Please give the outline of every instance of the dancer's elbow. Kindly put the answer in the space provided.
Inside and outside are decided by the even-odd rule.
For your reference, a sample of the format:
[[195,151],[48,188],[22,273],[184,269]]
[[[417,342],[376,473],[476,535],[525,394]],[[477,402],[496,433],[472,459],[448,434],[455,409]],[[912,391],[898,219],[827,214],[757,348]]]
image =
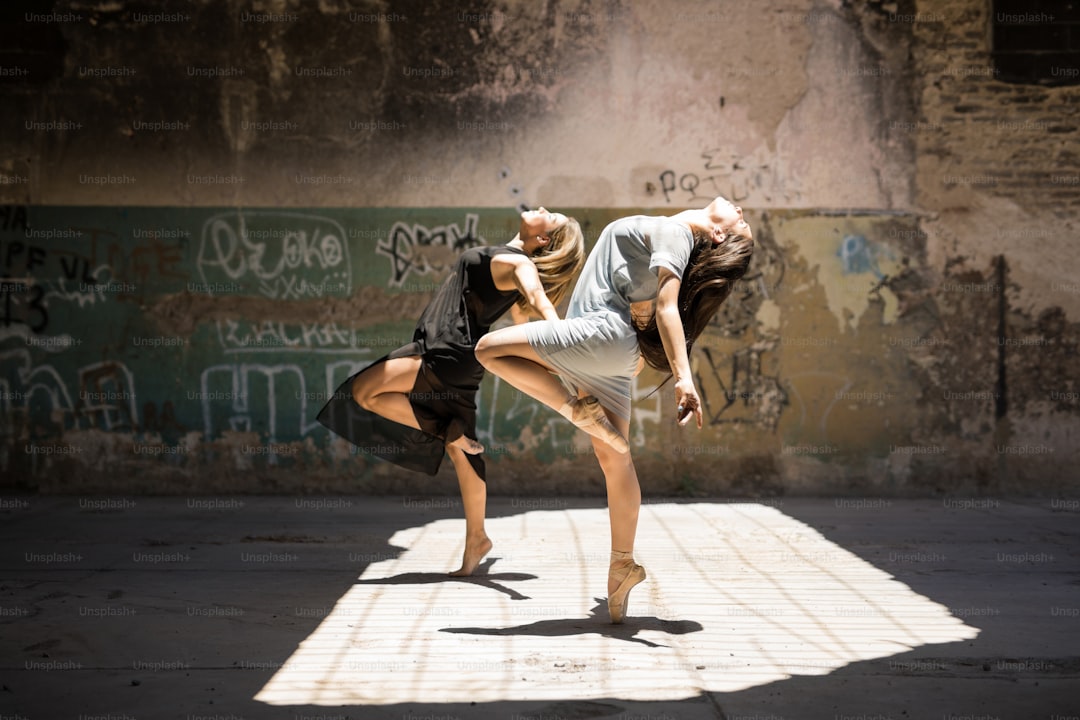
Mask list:
[[655,311],[656,315],[657,325],[661,327],[668,326],[668,327],[681,326],[682,320],[676,304],[658,303]]

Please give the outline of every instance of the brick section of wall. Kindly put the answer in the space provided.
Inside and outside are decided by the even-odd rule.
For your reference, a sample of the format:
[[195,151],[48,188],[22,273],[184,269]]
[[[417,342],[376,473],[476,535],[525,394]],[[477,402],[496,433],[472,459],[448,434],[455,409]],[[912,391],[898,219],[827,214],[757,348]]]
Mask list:
[[1000,81],[991,56],[993,9],[987,0],[937,0],[919,3],[914,29],[913,59],[921,85],[919,101],[920,112],[917,143],[919,157],[937,159],[919,176],[917,202],[926,209],[941,209],[954,203],[959,190],[973,190],[989,196],[1011,200],[1026,209],[1050,212],[1060,218],[1076,218],[1075,200],[1080,199],[1080,87],[1049,87]]

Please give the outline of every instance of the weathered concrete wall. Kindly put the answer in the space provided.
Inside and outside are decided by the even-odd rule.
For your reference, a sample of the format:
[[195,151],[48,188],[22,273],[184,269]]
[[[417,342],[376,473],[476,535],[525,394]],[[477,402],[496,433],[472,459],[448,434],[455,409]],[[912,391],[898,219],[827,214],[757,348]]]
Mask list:
[[[667,390],[645,397],[660,378],[646,373],[638,381],[634,438],[645,491],[684,494],[1077,492],[1080,265],[1076,259],[1077,88],[1012,85],[995,79],[989,55],[990,8],[980,0],[942,2],[590,3],[478,3],[465,10],[443,3],[189,3],[160,15],[128,3],[57,3],[54,12],[15,17],[1,86],[8,112],[0,118],[0,276],[23,281],[4,285],[1,485],[49,491],[448,491],[456,486],[447,472],[432,481],[357,457],[312,422],[322,396],[351,371],[404,340],[454,246],[506,241],[519,203],[572,210],[588,223],[588,241],[613,217],[639,211],[670,212],[725,193],[749,208],[760,240],[753,271],[693,357],[710,418],[703,432],[672,427]],[[494,492],[603,492],[588,445],[552,414],[489,378],[481,394],[482,439],[493,447]]]
[[[448,258],[465,246],[505,241],[514,233],[515,214],[500,209],[258,210],[43,207],[11,208],[0,246],[10,276],[34,279],[5,284],[3,471],[7,484],[55,492],[88,490],[202,491],[407,490],[432,483],[352,452],[313,420],[329,393],[349,374],[410,338],[414,319],[443,275]],[[633,439],[645,489],[652,493],[760,493],[867,492],[901,494],[967,489],[1059,491],[1066,487],[1057,465],[1079,459],[1067,436],[1004,437],[995,422],[996,365],[964,366],[963,355],[996,346],[997,315],[981,311],[976,293],[927,289],[925,239],[912,215],[773,211],[753,214],[758,244],[751,271],[695,352],[694,366],[708,421],[702,431],[674,428],[669,388],[649,395],[662,378],[651,370],[637,379]],[[489,447],[499,491],[601,492],[602,486],[586,439],[563,420],[492,377],[480,394],[480,439]],[[599,228],[625,211],[565,208],[583,221],[592,242]],[[452,492],[453,478],[447,471],[433,485]]]
[[[993,16],[990,3],[949,0],[917,3],[912,46],[919,116],[913,132],[916,142],[916,203],[924,218],[919,227],[926,234],[928,279],[933,301],[920,308],[925,292],[912,305],[913,311],[924,315],[927,330],[950,339],[956,349],[924,363],[926,382],[970,387],[995,380],[994,405],[967,409],[956,403],[930,426],[937,432],[955,432],[973,448],[993,435],[996,449],[1030,448],[1043,454],[1035,458],[993,457],[1007,466],[1009,478],[1040,485],[1047,474],[1062,479],[1062,486],[1076,488],[1080,473],[1066,462],[1080,442],[1080,361],[1077,326],[1080,315],[1080,264],[1076,260],[1080,190],[1080,88],[1076,84],[1052,87],[1000,81],[990,55],[992,23],[1011,20]],[[980,482],[993,485],[993,461],[975,464]],[[1030,13],[1039,32],[1038,20],[1054,13]]]
[[[227,206],[512,206],[519,202],[596,207],[686,206],[720,192],[738,196],[748,207],[910,208],[911,135],[889,131],[886,119],[912,119],[906,56],[911,27],[895,23],[871,43],[852,11],[831,3],[604,2],[502,3],[398,2],[394,3],[282,2],[191,2],[161,16],[133,2],[57,3],[56,22],[24,22],[11,62],[29,69],[7,83],[8,112],[0,121],[5,171],[28,179],[9,194],[11,200],[44,204],[104,204]],[[103,176],[127,179],[123,185],[83,180]],[[58,121],[79,125],[56,130],[40,124]]]

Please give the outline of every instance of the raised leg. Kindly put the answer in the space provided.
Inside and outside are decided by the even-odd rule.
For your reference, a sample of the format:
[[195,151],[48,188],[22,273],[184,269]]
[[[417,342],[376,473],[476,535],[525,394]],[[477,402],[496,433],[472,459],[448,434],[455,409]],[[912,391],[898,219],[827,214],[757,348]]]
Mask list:
[[407,395],[415,385],[416,377],[421,365],[421,358],[416,355],[387,360],[359,374],[354,381],[351,388],[354,399],[362,408],[398,423],[421,430]]
[[[358,375],[351,386],[354,399],[362,408],[391,420],[421,430],[407,395],[414,386],[422,362],[420,356],[408,356],[388,360]],[[483,446],[474,439],[460,435],[447,444],[471,454],[483,452]]]
[[546,365],[529,343],[524,325],[515,325],[491,332],[483,336],[475,347],[476,357],[484,367],[516,388],[543,403],[558,412],[566,403],[576,399],[552,373],[552,369]]
[[475,349],[476,356],[484,367],[516,388],[543,403],[568,419],[576,426],[593,436],[600,438],[622,452],[626,450],[625,436],[620,434],[601,410],[594,398],[586,398],[582,402],[560,382],[528,342],[524,326],[512,326],[488,334],[481,338]]

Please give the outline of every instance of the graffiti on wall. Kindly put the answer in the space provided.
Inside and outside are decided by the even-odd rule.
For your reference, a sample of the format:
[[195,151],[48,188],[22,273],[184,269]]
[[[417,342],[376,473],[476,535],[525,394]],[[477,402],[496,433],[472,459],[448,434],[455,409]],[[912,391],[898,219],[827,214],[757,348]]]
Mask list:
[[752,347],[738,350],[730,355],[722,355],[714,352],[709,348],[702,348],[700,352],[705,361],[696,374],[696,380],[700,389],[707,422],[711,425],[734,423],[752,424],[771,431],[775,429],[783,409],[788,403],[788,397],[778,376],[763,375],[761,364],[764,349]]
[[700,166],[690,169],[667,168],[657,176],[657,184],[648,183],[646,193],[652,195],[659,189],[666,203],[687,206],[704,205],[721,194],[734,202],[741,202],[752,196],[761,196],[773,202],[796,202],[801,196],[801,184],[796,174],[785,162],[782,156],[759,149],[747,155],[717,147],[702,150]]
[[853,274],[872,273],[875,279],[879,280],[886,277],[880,266],[883,259],[891,260],[895,258],[886,246],[873,243],[861,234],[851,234],[844,237],[836,254],[840,258],[842,273],[847,274]]
[[313,418],[318,408],[311,408],[323,394],[308,389],[305,369],[294,363],[265,364],[253,363],[211,365],[202,371],[199,384],[202,407],[204,439],[219,437],[223,431],[246,432],[257,432],[270,442],[307,436],[311,431],[322,427]]
[[49,316],[45,298],[45,289],[40,285],[30,284],[22,280],[0,280],[0,327],[9,332],[12,327],[22,326],[23,334],[28,330],[34,333],[40,333],[48,327]]
[[351,354],[359,356],[368,356],[385,348],[385,338],[371,338],[365,330],[342,325],[334,321],[293,324],[274,320],[253,321],[240,319],[223,319],[217,323],[217,334],[221,347],[226,354],[265,352],[275,353],[286,352],[310,354]]
[[[588,452],[589,438],[564,418],[498,377],[489,375],[477,396],[477,407],[483,411],[478,414],[487,421],[477,425],[478,440],[488,448],[497,448],[495,455],[504,448],[508,440],[513,446],[524,445],[527,450],[560,453]],[[662,395],[654,385],[642,382],[640,376],[635,376],[631,388],[633,410],[630,423],[630,443],[639,447],[648,445],[649,429],[652,424],[661,422]],[[523,439],[519,427],[530,428],[527,439]]]
[[9,231],[0,241],[0,327],[9,328],[19,324],[31,333],[45,332],[55,311],[67,303],[78,308],[106,303],[111,300],[147,296],[161,280],[183,280],[189,276],[183,271],[184,241],[173,241],[151,232],[133,248],[112,230],[91,225],[70,225],[62,227],[32,227],[26,224],[25,209],[8,207],[1,215],[0,227]]
[[0,407],[7,419],[25,423],[29,437],[55,437],[67,430],[98,429],[111,432],[133,430],[137,423],[135,380],[132,372],[124,362],[104,361],[78,366],[70,376],[58,369],[54,362],[35,362],[28,348],[16,348],[0,352]]
[[467,213],[463,228],[454,223],[429,228],[421,224],[410,224],[400,221],[394,224],[388,236],[379,240],[376,252],[389,257],[391,265],[390,287],[402,287],[410,275],[425,276],[433,275],[439,276],[452,266],[460,253],[469,248],[488,244],[477,232],[479,217],[473,213]]
[[[108,209],[49,209],[55,228],[33,227],[21,212],[10,209],[0,215],[0,405],[3,415],[0,466],[6,466],[16,437],[46,440],[86,429],[171,445],[234,441],[240,432],[244,442],[293,443],[319,453],[328,446],[329,433],[314,418],[329,394],[349,375],[405,340],[410,318],[394,318],[395,299],[422,289],[429,293],[465,249],[482,244],[483,210],[418,223],[390,212],[327,210],[321,213],[229,212],[193,209],[170,212],[200,234],[154,232],[154,208],[122,215]],[[784,366],[782,313],[788,308],[785,251],[776,240],[766,213],[755,220],[756,247],[752,266],[694,348],[692,363],[709,428],[737,425],[774,435],[790,419],[802,438],[827,438],[838,414],[835,400],[854,380],[810,365]],[[589,452],[589,441],[565,420],[499,379],[488,376],[477,399],[479,439],[494,450],[549,458]],[[195,321],[194,334],[160,347],[132,342],[162,332],[145,308],[195,281],[226,305],[236,296],[260,301],[253,317]],[[831,224],[815,217],[814,232],[827,232],[830,242],[805,266],[870,280],[894,273],[891,246],[877,240],[871,220]],[[297,303],[316,308],[318,299],[348,297],[354,311],[353,287],[359,285],[392,310],[380,310],[393,325],[351,324],[351,317],[313,317],[312,321],[284,320],[273,311],[279,302],[295,319]],[[670,387],[654,393],[654,375],[635,379],[630,439],[635,447],[651,447],[656,425],[670,422]],[[365,228],[363,236],[348,236],[348,227]],[[795,276],[803,284],[803,263]]]
[[212,216],[204,223],[196,263],[201,280],[210,288],[220,287],[241,290],[249,289],[267,298],[286,300],[348,295],[351,291],[351,271],[345,232],[341,224],[329,217],[296,213],[242,211]]

